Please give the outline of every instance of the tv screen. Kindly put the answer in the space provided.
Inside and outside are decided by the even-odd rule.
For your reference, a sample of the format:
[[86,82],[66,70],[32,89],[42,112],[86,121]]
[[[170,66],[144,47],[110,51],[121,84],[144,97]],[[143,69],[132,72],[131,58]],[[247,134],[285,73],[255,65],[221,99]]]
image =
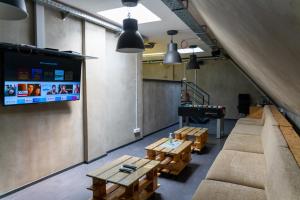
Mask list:
[[28,104],[41,103],[80,100],[80,87],[81,67],[82,61],[78,59],[39,55],[28,55],[15,52],[4,52],[3,58],[4,100],[4,105],[11,105]]

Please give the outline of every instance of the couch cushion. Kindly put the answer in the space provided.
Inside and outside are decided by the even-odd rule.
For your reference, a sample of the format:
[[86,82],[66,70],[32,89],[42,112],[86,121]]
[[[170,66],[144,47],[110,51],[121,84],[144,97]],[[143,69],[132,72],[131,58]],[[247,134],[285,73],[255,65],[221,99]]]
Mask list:
[[271,110],[270,106],[266,105],[264,108],[264,112],[263,110],[265,120],[264,123],[265,123],[267,119],[271,125],[275,125],[277,126],[278,124],[273,115],[271,111]]
[[262,143],[264,150],[265,153],[266,149],[273,148],[277,146],[284,147],[288,147],[288,145],[281,132],[278,126],[274,126],[267,123],[267,119],[266,122],[266,124],[264,126],[261,137]]
[[261,136],[256,135],[240,134],[230,134],[227,139],[224,145],[223,149],[229,150],[233,150],[246,152],[259,153],[263,153],[263,148],[261,140]]
[[295,160],[292,154],[288,148],[271,145],[266,150],[266,156],[267,170],[266,175],[267,173],[266,182],[266,192],[268,199],[275,200],[300,200],[300,169]]
[[207,179],[228,182],[261,189],[264,189],[265,177],[265,170],[266,170],[264,154],[261,154],[244,152],[228,150],[222,150],[217,157],[207,174]]
[[265,191],[261,189],[254,188],[235,184],[217,181],[211,180],[203,180],[196,191],[193,196],[193,200],[266,200]]
[[244,134],[257,135],[261,135],[262,130],[263,126],[257,125],[241,124],[236,124],[231,133],[236,134]]

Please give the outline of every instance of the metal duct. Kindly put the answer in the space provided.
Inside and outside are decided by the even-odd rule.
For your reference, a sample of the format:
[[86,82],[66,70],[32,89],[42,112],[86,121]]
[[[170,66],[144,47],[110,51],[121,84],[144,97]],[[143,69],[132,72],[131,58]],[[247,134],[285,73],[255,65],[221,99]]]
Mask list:
[[56,9],[62,12],[68,13],[70,15],[83,19],[87,21],[101,26],[113,31],[120,32],[122,31],[122,28],[113,24],[96,17],[89,14],[81,11],[81,10],[74,8],[71,7],[61,3],[51,0],[33,0],[36,2],[43,5]]
[[162,2],[170,8],[186,25],[204,42],[209,46],[211,47],[211,48],[216,46],[216,45],[210,38],[204,29],[195,19],[187,9],[184,5],[181,0],[162,0]]

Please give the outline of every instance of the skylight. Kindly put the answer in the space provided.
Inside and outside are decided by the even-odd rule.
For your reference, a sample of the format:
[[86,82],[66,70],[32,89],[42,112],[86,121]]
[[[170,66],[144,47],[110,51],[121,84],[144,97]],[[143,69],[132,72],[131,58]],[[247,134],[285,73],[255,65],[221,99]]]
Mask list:
[[199,53],[204,51],[199,47],[196,48],[190,48],[178,49],[178,51],[180,54],[184,54],[193,53],[194,52],[195,53]]
[[139,24],[147,23],[151,22],[160,21],[162,20],[156,15],[144,6],[141,4],[139,4],[135,7],[129,8],[127,7],[123,7],[97,12],[99,15],[119,24],[122,24],[124,19],[128,17],[128,12],[130,12],[131,19],[132,18],[137,19]]
[[[199,47],[196,48],[190,48],[178,49],[178,52],[181,54],[186,54],[193,53],[193,50],[195,54],[196,53],[205,52]],[[145,57],[161,56],[165,54],[165,52],[160,52],[156,53],[148,53],[142,55]]]

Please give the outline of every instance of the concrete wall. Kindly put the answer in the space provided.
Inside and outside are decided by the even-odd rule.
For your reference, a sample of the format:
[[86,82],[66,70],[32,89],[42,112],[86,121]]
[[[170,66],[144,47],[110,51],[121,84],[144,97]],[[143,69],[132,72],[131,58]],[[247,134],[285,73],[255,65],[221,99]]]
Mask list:
[[[76,18],[68,18],[64,21],[61,20],[59,12],[45,8],[45,31],[46,47],[84,52],[100,58],[95,60],[88,60],[84,66],[83,75],[81,101],[48,104],[5,107],[0,106],[0,124],[1,128],[0,135],[0,195],[44,177],[82,162],[91,160],[104,154],[109,150],[132,141],[136,139],[132,132],[138,126],[142,127],[141,106],[141,74],[139,56],[133,55],[120,54],[115,52],[115,46],[117,39],[113,34],[98,26],[83,22]],[[0,21],[0,27],[9,27],[0,29],[1,42],[34,44],[34,20],[33,5],[29,2],[28,7],[30,17],[26,21],[14,22]]]
[[155,64],[143,64],[143,78],[146,79],[166,80],[170,80],[181,81],[183,77],[183,69],[184,69],[183,65],[165,65],[161,63],[157,63]]
[[[12,21],[0,20],[1,27],[0,32],[0,42],[14,43],[23,44],[34,44],[35,40],[34,27],[33,19],[34,21],[34,15],[32,14],[30,15],[29,15],[27,19],[18,21]],[[32,3],[27,3],[27,7],[28,13],[33,13],[34,8]]]
[[[220,60],[218,61],[206,61],[206,63],[203,67],[202,65],[200,70],[197,70],[197,76],[196,80],[198,85],[210,94],[210,104],[215,105],[222,105],[226,107],[226,118],[232,119],[236,119],[240,117],[238,111],[237,107],[238,103],[238,93],[246,93],[250,94],[252,102],[255,105],[263,99],[262,95],[246,77],[228,60]],[[195,83],[195,70],[187,70],[187,79]]]
[[174,80],[178,81],[183,79],[183,77],[186,77],[188,81],[194,82],[194,84],[196,80],[198,86],[202,88],[210,94],[211,101],[210,104],[215,105],[224,105],[226,108],[226,118],[235,119],[239,118],[237,107],[238,103],[238,93],[249,93],[252,99],[252,102],[254,105],[260,102],[263,97],[261,93],[257,89],[233,64],[230,60],[218,60],[220,61],[207,60],[200,70],[197,70],[197,75],[195,78],[195,70],[186,70],[184,65],[167,66],[160,64],[144,64],[143,67],[144,67],[143,74],[144,78],[149,78],[165,80]]
[[[84,112],[86,116],[85,121],[85,160],[88,161],[92,160],[106,153],[106,147],[104,144],[100,145],[105,139],[105,124],[99,122],[105,122],[105,116],[103,113],[107,113],[106,106],[103,106],[106,98],[106,85],[105,78],[106,74],[102,72],[105,65],[106,60],[105,53],[105,48],[98,48],[101,47],[105,47],[106,43],[106,30],[103,28],[93,24],[84,21],[84,38],[85,54],[90,56],[99,57],[99,59],[94,59],[86,60],[84,68],[85,76],[84,75],[85,95]],[[105,87],[100,87],[102,85]]]
[[155,132],[156,131],[178,122],[178,116],[177,112],[180,101],[180,94],[181,86],[179,82],[169,81],[145,80],[144,78],[143,85],[143,110],[144,116],[143,121],[144,131],[144,135]]
[[[85,86],[86,96],[85,100],[86,118],[86,161],[92,160],[104,154],[108,151],[130,142],[136,139],[133,133],[134,128],[142,128],[139,112],[141,112],[141,104],[137,105],[137,99],[141,99],[141,76],[140,65],[138,63],[139,56],[135,54],[125,54],[116,52],[115,49],[117,40],[114,34],[98,26],[85,22],[85,32],[84,37],[86,54],[100,58],[95,60],[87,60],[85,68]],[[122,98],[122,103],[119,102]],[[137,82],[139,86],[137,87]]]
[[[70,102],[54,104],[32,105],[9,107],[0,107],[0,121],[1,127],[0,138],[0,166],[1,170],[0,177],[0,194],[16,188],[63,169],[79,163],[83,161],[83,135],[82,100],[75,102]],[[71,19],[63,23],[56,19],[57,13],[50,10],[46,10],[46,46],[51,46],[53,48],[63,48],[81,52],[82,47],[81,36],[81,22],[77,20]],[[32,42],[33,29],[30,28],[29,34],[20,34],[19,30],[20,26],[15,26],[17,30],[9,29],[5,32],[1,28],[1,39],[5,41],[14,42],[13,38],[17,38],[16,42],[25,43]],[[30,27],[33,22],[32,13],[30,8],[30,17],[25,23]],[[70,38],[76,39],[77,42],[65,42],[65,40],[69,41]],[[61,37],[57,37],[58,30],[63,33]],[[69,28],[63,29],[64,25]],[[53,24],[57,25],[54,28]]]
[[216,0],[205,1],[191,0],[191,7],[195,6],[203,20],[229,54],[266,92],[271,98],[288,111],[300,116],[300,81],[299,77],[300,71],[299,62],[300,42],[299,38],[300,28],[300,2],[297,0],[287,0],[289,1],[276,0],[268,1],[254,0],[249,1],[235,0],[222,1]]

